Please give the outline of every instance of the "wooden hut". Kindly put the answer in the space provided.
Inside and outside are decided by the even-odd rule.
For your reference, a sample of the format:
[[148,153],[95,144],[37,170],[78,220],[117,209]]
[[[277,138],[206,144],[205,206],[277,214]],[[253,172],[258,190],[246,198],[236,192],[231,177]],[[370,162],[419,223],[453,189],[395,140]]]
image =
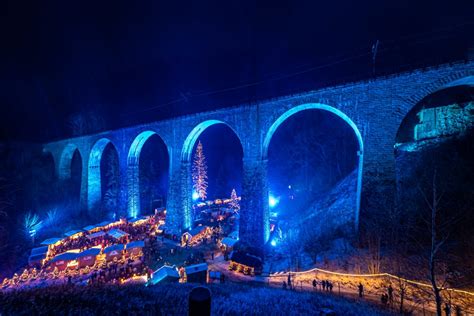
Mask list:
[[96,240],[100,238],[103,238],[106,234],[106,233],[102,231],[98,231],[96,232],[95,232],[86,236],[86,237],[92,241]]
[[181,244],[182,246],[198,244],[205,238],[209,235],[211,229],[207,226],[198,226],[193,229],[187,232],[183,233],[181,240]]
[[48,248],[48,246],[45,246],[41,247],[33,248],[28,259],[28,263],[30,267],[32,267],[41,268],[47,256]]
[[72,230],[70,231],[69,231],[65,233],[64,234],[65,237],[70,238],[72,239],[77,238],[83,235],[83,231],[81,230]]
[[179,281],[180,277],[179,273],[176,267],[177,266],[171,266],[163,265],[163,266],[154,272],[153,271],[152,277],[150,281],[151,284],[164,283],[175,283]]
[[75,249],[77,250],[71,250],[67,252],[58,255],[53,258],[50,262],[52,267],[57,267],[59,271],[64,270],[68,267],[76,267],[77,265],[77,257],[79,253],[79,250]]
[[248,254],[248,253],[233,251],[231,254],[230,259],[229,270],[237,271],[243,273],[247,275],[257,275],[261,274],[263,269],[263,265],[262,261],[259,257]]
[[115,239],[120,242],[126,242],[126,240],[129,235],[129,234],[119,229],[111,229],[107,234]]
[[92,247],[79,253],[77,257],[78,262],[78,266],[79,268],[83,268],[87,266],[92,266],[95,264],[97,256],[99,255],[101,251],[101,247]]
[[145,242],[142,240],[137,240],[139,241],[134,241],[129,243],[126,245],[126,249],[128,254],[128,256],[138,257],[142,257],[143,255],[143,249],[145,245]]
[[122,258],[124,249],[124,244],[117,244],[108,247],[104,249],[103,253],[106,255],[106,261],[112,261],[116,258],[118,260],[120,260]]
[[227,252],[227,253],[232,251],[234,246],[238,241],[239,240],[228,237],[226,237],[222,239],[220,243],[220,247],[223,252]]
[[185,273],[186,282],[191,283],[207,283],[208,281],[208,264],[206,263],[200,263],[202,264],[197,264],[185,267],[184,269]]

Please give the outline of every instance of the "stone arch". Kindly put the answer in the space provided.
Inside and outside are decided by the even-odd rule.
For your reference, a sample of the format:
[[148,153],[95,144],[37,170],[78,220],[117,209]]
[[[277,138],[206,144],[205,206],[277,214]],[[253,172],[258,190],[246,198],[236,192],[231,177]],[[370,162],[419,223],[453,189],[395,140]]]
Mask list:
[[450,75],[450,76],[443,77],[431,83],[427,84],[420,89],[414,94],[407,98],[406,102],[413,106],[422,101],[425,97],[438,91],[450,87],[462,85],[471,84],[474,82],[474,75],[472,75],[472,71],[466,71],[460,71]]
[[359,159],[358,164],[358,168],[356,206],[354,217],[355,225],[355,229],[358,230],[360,207],[362,184],[363,160],[364,145],[361,134],[355,123],[343,112],[335,108],[325,104],[317,103],[308,103],[293,107],[285,112],[276,119],[270,127],[265,136],[262,151],[262,156],[263,160],[268,160],[268,151],[272,137],[281,124],[296,113],[307,110],[321,110],[329,112],[336,115],[348,124],[353,130],[357,140],[359,147],[358,155]]
[[207,120],[202,122],[195,127],[193,129],[188,135],[185,140],[183,146],[181,157],[182,162],[190,162],[192,155],[192,151],[197,140],[202,133],[209,127],[218,124],[223,124],[230,128],[237,137],[243,149],[243,144],[241,139],[239,135],[234,128],[233,128],[227,123],[223,121],[217,120]]
[[101,138],[94,144],[90,152],[88,163],[88,170],[87,203],[87,207],[90,212],[92,210],[100,205],[101,200],[102,196],[101,187],[101,172],[100,167],[103,154],[104,150],[108,144],[112,144],[116,150],[116,146],[112,143],[110,139],[106,138]]
[[78,147],[74,144],[68,144],[63,150],[61,154],[59,164],[58,175],[59,179],[63,180],[68,179],[71,177],[71,164],[75,151],[77,150],[82,161],[82,155]]
[[[411,125],[417,124],[417,120],[414,116],[416,111],[421,110],[428,99],[434,95],[441,94],[448,91],[456,89],[460,89],[464,87],[468,89],[474,87],[474,76],[469,76],[458,78],[459,74],[457,75],[441,79],[425,88],[415,96],[412,97],[413,102],[410,102],[408,110],[404,115],[398,127],[395,137],[395,147],[397,147],[400,143],[405,142],[410,138],[402,135],[405,129],[410,129],[415,127]],[[449,80],[454,78],[454,80]]]
[[242,148],[243,155],[245,155],[244,148],[241,138],[237,132],[227,122],[212,119],[202,122],[195,126],[185,139],[182,149],[181,158],[182,169],[183,171],[182,175],[183,185],[184,217],[184,228],[190,228],[192,224],[191,199],[192,188],[191,175],[191,161],[193,148],[200,135],[208,128],[214,125],[223,124],[227,126],[237,137]]
[[154,131],[148,130],[142,132],[136,136],[131,145],[128,153],[127,160],[127,178],[128,184],[127,188],[128,192],[128,215],[131,217],[135,217],[139,215],[140,209],[139,167],[140,155],[143,147],[148,140],[154,135],[158,136],[165,145],[168,156],[168,165],[170,156],[169,149],[163,138],[157,133]]
[[[462,72],[453,75],[444,77],[419,92],[413,102],[408,104],[396,132],[393,151],[396,187],[396,199],[397,207],[402,210],[409,209],[408,215],[401,213],[406,216],[423,214],[427,207],[425,199],[420,194],[420,190],[431,190],[435,180],[440,179],[436,183],[436,189],[443,192],[443,197],[439,202],[439,207],[441,214],[445,210],[462,214],[452,226],[452,232],[466,231],[466,227],[470,228],[474,222],[474,216],[469,208],[465,209],[463,205],[472,205],[472,201],[467,194],[462,193],[472,189],[474,182],[470,181],[474,171],[471,167],[474,156],[471,149],[473,145],[474,91],[474,76],[472,72],[461,77]],[[456,249],[455,245],[450,245],[450,251]],[[464,238],[457,236],[459,240]]]

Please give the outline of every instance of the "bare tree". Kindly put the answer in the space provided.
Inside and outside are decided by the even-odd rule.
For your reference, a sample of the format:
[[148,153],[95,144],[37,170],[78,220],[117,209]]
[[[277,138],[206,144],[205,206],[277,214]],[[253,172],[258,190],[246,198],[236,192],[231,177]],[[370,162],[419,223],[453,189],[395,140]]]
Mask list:
[[432,193],[430,198],[426,195],[424,191],[420,189],[420,191],[425,201],[428,208],[428,216],[423,220],[427,225],[429,232],[429,238],[428,271],[428,278],[432,287],[432,292],[434,296],[436,305],[436,311],[438,316],[442,316],[442,299],[441,292],[446,285],[448,280],[448,275],[446,266],[443,262],[442,257],[442,250],[450,236],[453,225],[458,221],[459,217],[454,214],[447,214],[447,212],[441,212],[440,207],[440,202],[444,194],[439,194],[437,188],[437,172],[435,168],[433,175],[431,187]]

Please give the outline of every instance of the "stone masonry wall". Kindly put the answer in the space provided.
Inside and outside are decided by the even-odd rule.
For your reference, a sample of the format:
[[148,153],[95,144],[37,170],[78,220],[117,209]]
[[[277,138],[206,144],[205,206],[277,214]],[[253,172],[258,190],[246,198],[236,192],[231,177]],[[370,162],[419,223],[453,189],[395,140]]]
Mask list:
[[[459,79],[474,75],[474,62],[466,62],[412,71],[367,81],[346,84],[260,102],[206,112],[110,131],[52,142],[44,145],[44,150],[52,153],[57,165],[65,147],[71,144],[77,145],[84,162],[83,168],[87,166],[91,149],[100,138],[108,138],[116,148],[119,155],[122,181],[121,200],[127,202],[127,176],[131,175],[126,170],[129,147],[140,132],[148,130],[155,131],[163,140],[168,148],[170,159],[170,184],[167,208],[170,228],[177,232],[189,227],[188,208],[190,204],[190,192],[189,183],[186,179],[189,168],[182,167],[182,163],[186,162],[183,153],[183,146],[190,135],[197,135],[206,127],[198,128],[200,124],[210,120],[226,124],[232,128],[241,141],[244,154],[244,179],[243,206],[240,226],[242,241],[261,247],[266,240],[268,224],[268,211],[264,147],[264,140],[272,124],[287,111],[299,105],[310,103],[320,103],[340,110],[354,123],[361,136],[364,148],[360,150],[363,155],[362,200],[364,205],[370,205],[370,201],[378,194],[395,194],[395,171],[394,148],[396,134],[401,122],[408,112],[424,97]],[[87,199],[87,184],[88,170],[83,170],[81,188],[81,206]],[[123,202],[123,211],[126,212],[127,203]]]

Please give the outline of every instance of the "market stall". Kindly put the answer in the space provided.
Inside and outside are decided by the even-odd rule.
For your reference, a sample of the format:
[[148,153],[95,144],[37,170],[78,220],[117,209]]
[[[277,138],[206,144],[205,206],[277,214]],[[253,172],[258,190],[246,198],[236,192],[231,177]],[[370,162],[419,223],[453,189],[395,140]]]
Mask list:
[[143,249],[145,245],[144,241],[142,240],[138,240],[140,241],[135,241],[131,242],[126,245],[126,249],[129,257],[142,257],[143,255]]
[[119,260],[122,259],[123,256],[124,246],[125,248],[124,244],[117,244],[108,247],[104,249],[103,253],[106,255],[106,261],[112,261],[115,259]]
[[51,259],[50,263],[52,267],[57,267],[59,271],[64,270],[69,267],[77,267],[77,259],[79,252],[79,250],[75,249],[77,250],[71,250],[67,252],[58,255]]
[[102,231],[97,231],[99,232],[96,232],[86,236],[87,238],[91,240],[95,240],[101,238],[103,238],[106,234],[106,233]]
[[120,242],[126,242],[126,240],[129,235],[129,234],[119,229],[111,229],[107,234],[115,239]]
[[207,283],[208,281],[208,264],[206,263],[201,263],[199,264],[192,265],[184,268],[186,282],[191,283]]
[[97,225],[99,224],[95,224],[93,225],[89,225],[83,228],[83,230],[91,233],[96,232],[100,230],[100,226]]
[[92,266],[95,264],[97,256],[101,253],[101,248],[102,247],[98,246],[97,247],[93,247],[83,251],[77,255],[78,264],[79,268],[83,268],[87,266]]
[[138,216],[140,217],[130,218],[128,221],[128,223],[132,224],[134,226],[142,225],[147,223],[149,221],[150,217],[148,216]]
[[83,235],[83,231],[81,230],[72,230],[70,231],[69,231],[65,233],[64,234],[65,237],[70,238],[77,238],[82,236]]
[[63,238],[49,238],[40,243],[40,245],[48,246],[49,247],[53,247],[59,245]]
[[47,256],[48,248],[48,246],[45,246],[41,247],[33,248],[28,259],[28,263],[30,267],[32,267],[41,268]]
[[199,244],[205,238],[210,234],[210,228],[207,226],[198,226],[193,229],[189,231],[182,234],[181,241],[181,246],[192,245]]
[[173,282],[178,282],[180,278],[179,273],[176,267],[177,266],[171,266],[163,265],[162,267],[157,270],[152,274],[152,278],[150,281],[151,284]]
[[47,246],[48,248],[48,252],[52,250],[56,247],[60,245],[63,239],[61,238],[49,238],[40,243],[40,245]]
[[240,272],[247,275],[256,275],[261,274],[263,269],[263,265],[262,260],[258,257],[242,252],[232,251],[230,258],[229,270],[234,271]]
[[220,247],[223,252],[228,252],[232,251],[234,246],[238,241],[238,240],[228,237],[224,237],[220,242]]

